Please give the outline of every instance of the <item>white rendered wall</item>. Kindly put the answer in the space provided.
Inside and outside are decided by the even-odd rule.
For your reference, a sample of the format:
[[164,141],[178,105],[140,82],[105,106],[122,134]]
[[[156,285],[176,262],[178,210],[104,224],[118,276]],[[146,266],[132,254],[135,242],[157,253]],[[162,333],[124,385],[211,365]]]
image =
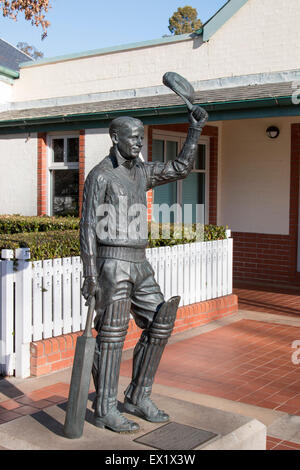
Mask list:
[[[109,128],[103,129],[87,129],[85,137],[85,178],[92,168],[100,162],[103,158],[109,154],[110,149],[112,145],[111,139],[109,135]],[[145,140],[143,148],[141,154],[142,159],[147,160],[147,140],[148,128],[149,127],[145,126]]]
[[83,94],[157,86],[162,84],[162,76],[166,71],[171,70],[179,73],[192,81],[258,73],[290,70],[299,68],[300,43],[300,11],[299,0],[250,0],[212,36],[210,40],[202,45],[198,39],[147,47],[47,64],[21,68],[21,78],[15,81],[13,92],[13,101],[35,100],[45,98],[75,96]]
[[8,214],[37,215],[37,141],[36,134],[32,134],[29,140],[27,140],[27,134],[16,134],[14,135],[0,136],[0,173],[1,177],[0,194],[0,214]]
[[12,99],[12,91],[13,85],[8,83],[7,82],[0,79],[0,107],[2,103],[3,104],[10,102]]
[[108,155],[111,145],[111,140],[107,129],[87,129],[85,137],[85,178],[93,167],[99,163],[104,157]]
[[[223,122],[222,131],[221,165],[220,172],[219,188],[221,204],[218,221],[221,224],[228,225],[231,230],[245,232],[289,235],[290,180],[291,140],[291,124],[296,119],[288,118],[277,118],[275,119],[260,119]],[[280,136],[274,140],[267,138],[266,129],[271,125],[279,126]]]

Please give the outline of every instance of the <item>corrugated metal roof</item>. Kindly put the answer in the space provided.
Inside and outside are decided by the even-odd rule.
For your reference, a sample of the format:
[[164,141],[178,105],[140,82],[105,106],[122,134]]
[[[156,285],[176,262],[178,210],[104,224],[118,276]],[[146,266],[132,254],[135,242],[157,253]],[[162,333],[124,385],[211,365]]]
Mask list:
[[[171,94],[105,101],[101,101],[60,106],[7,111],[0,113],[0,122],[6,121],[25,120],[50,117],[69,116],[78,116],[88,114],[98,114],[107,113],[115,111],[146,109],[178,106],[183,105],[182,101],[175,93]],[[283,82],[277,83],[258,85],[241,86],[237,87],[200,91],[196,92],[196,104],[208,105],[216,103],[239,102],[249,100],[260,100],[269,98],[290,97],[293,93],[293,82]]]

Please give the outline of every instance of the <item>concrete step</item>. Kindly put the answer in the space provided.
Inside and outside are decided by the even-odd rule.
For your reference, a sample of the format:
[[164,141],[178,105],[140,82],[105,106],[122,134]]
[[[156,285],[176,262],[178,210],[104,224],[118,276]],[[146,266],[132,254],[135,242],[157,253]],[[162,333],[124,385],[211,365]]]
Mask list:
[[[92,423],[92,416],[91,403],[89,400],[83,436],[79,439],[71,440],[64,437],[63,432],[66,404],[56,405],[40,411],[32,415],[28,415],[0,425],[0,442],[3,447],[14,450],[105,450],[109,451],[122,450],[156,450],[154,446],[136,441],[147,434],[157,430],[161,430],[165,424],[151,423],[128,414],[125,415],[139,423],[141,429],[135,434],[118,434],[111,431],[96,428]],[[266,426],[258,420],[238,414],[217,409],[158,394],[153,394],[153,399],[161,409],[167,410],[170,415],[170,423],[187,426],[187,431],[191,430],[191,435],[198,430],[208,431],[218,435],[213,439],[201,445],[195,445],[195,441],[191,444],[195,450],[217,450],[221,449],[244,450],[264,450],[266,446]],[[179,450],[189,450],[189,436],[180,442],[177,435],[166,435],[164,439],[160,441],[158,446],[162,450],[166,449]]]

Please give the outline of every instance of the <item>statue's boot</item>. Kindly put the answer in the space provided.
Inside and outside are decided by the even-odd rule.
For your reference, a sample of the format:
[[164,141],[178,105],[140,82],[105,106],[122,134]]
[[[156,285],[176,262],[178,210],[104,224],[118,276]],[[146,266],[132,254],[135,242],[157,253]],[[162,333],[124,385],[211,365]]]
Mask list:
[[100,428],[108,428],[116,432],[134,432],[139,429],[139,425],[122,415],[117,408],[117,397],[119,376],[122,351],[128,327],[130,315],[130,300],[126,299],[115,302],[108,306],[104,314],[104,319],[99,333],[97,337],[93,369],[93,375],[96,391],[96,396],[93,404],[94,412],[94,425]]
[[153,322],[149,328],[142,333],[141,337],[134,350],[132,380],[125,392],[125,397],[124,406],[126,411],[137,415],[151,422],[165,422],[169,420],[169,416],[164,411],[160,410],[150,398],[154,378],[164,350],[173,329],[180,300],[180,296],[175,296],[163,304],[155,315]]

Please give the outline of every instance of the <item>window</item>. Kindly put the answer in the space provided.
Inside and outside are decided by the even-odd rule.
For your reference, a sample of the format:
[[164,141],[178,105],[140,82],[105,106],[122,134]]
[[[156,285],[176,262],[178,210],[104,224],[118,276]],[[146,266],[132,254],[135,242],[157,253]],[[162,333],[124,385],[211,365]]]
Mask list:
[[[208,223],[208,169],[209,141],[209,137],[201,137],[198,144],[198,150],[193,169],[186,179],[181,180],[154,188],[154,197],[153,201],[155,205],[167,204],[171,206],[176,203],[181,206],[182,214],[182,221],[189,223],[194,223],[200,219],[196,216],[203,218],[196,210],[198,205],[204,206],[204,222]],[[166,162],[175,158],[181,150],[186,138],[186,135],[173,132],[167,133],[158,130],[153,132],[152,153],[152,161],[157,161]],[[164,219],[162,213],[154,205],[153,214],[154,221],[167,222],[169,221]],[[170,222],[180,222],[180,211],[175,214],[172,211]]]
[[79,212],[79,136],[51,136],[49,144],[50,150],[49,160],[50,192],[50,204],[49,211],[51,215],[64,216],[70,215],[74,216],[78,216]]

